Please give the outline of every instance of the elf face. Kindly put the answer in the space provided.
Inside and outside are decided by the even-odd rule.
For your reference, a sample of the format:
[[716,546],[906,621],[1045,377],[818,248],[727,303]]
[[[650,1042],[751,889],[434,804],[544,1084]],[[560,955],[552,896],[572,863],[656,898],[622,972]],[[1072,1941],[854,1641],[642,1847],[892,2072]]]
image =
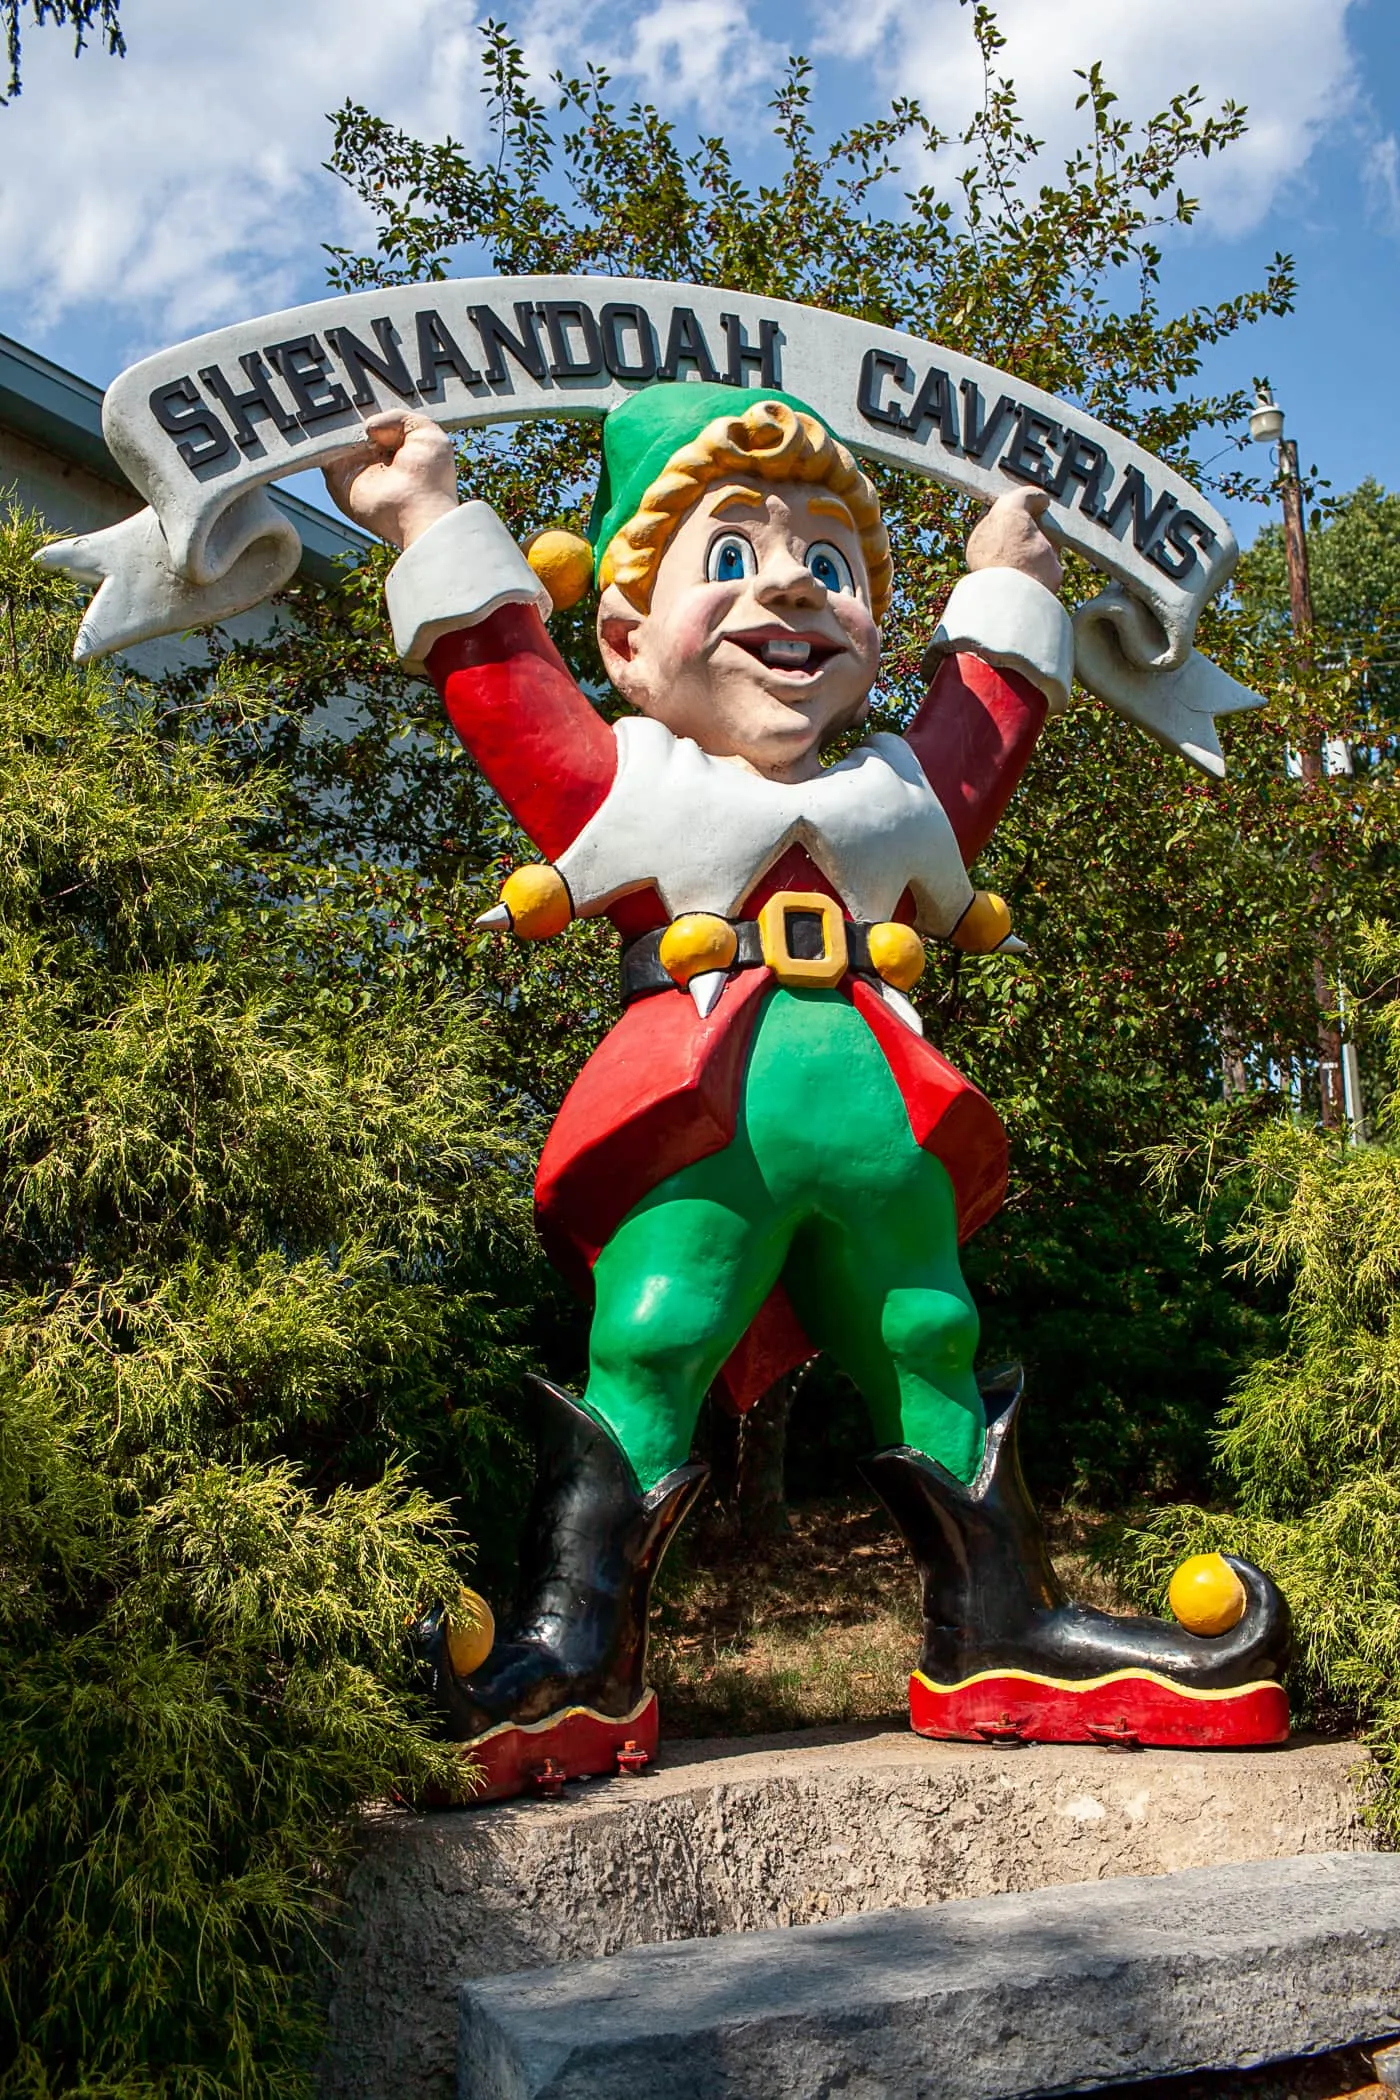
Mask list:
[[734,477],[709,488],[672,534],[658,566],[649,611],[640,614],[614,585],[604,592],[597,617],[600,646],[611,682],[629,703],[715,756],[734,759],[773,779],[797,781],[820,771],[820,750],[834,735],[863,718],[879,660],[879,634],[871,614],[867,573],[854,522],[840,499],[818,486]]

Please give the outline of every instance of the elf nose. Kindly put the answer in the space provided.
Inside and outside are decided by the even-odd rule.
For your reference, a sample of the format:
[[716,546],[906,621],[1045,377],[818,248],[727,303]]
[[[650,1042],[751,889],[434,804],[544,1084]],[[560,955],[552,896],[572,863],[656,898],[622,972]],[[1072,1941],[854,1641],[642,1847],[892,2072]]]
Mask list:
[[825,604],[828,595],[825,587],[788,547],[778,547],[768,553],[755,579],[754,596],[764,606],[788,605],[820,610]]

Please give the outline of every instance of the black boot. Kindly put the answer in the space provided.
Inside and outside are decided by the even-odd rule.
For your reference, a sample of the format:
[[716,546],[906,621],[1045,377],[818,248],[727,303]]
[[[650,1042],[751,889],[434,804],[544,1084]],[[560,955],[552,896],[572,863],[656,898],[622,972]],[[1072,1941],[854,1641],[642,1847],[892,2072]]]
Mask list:
[[553,1721],[579,1708],[597,1722],[631,1723],[644,1699],[649,1602],[653,1582],[671,1538],[709,1473],[703,1463],[684,1464],[642,1495],[616,1441],[566,1393],[544,1379],[531,1378],[538,1405],[536,1486],[521,1545],[521,1607],[512,1630],[469,1680],[458,1678],[451,1667],[441,1613],[424,1628],[434,1691],[447,1716],[450,1739],[471,1743],[507,1723],[543,1735]]
[[[963,1724],[984,1705],[989,1710],[968,1724],[923,1731],[950,1734],[1022,1734],[1027,1740],[1268,1741],[1287,1733],[1287,1706],[1280,1685],[1290,1648],[1289,1615],[1285,1599],[1266,1575],[1243,1560],[1228,1558],[1246,1593],[1244,1614],[1230,1631],[1208,1638],[1155,1618],[1119,1617],[1070,1602],[1049,1560],[1043,1531],[1024,1481],[1016,1443],[1022,1384],[1019,1368],[983,1385],[987,1444],[976,1477],[968,1486],[936,1462],[910,1447],[887,1448],[861,1465],[908,1543],[923,1583],[924,1644],[910,1705],[927,1719]],[[1003,1729],[992,1710],[999,1698],[1010,1701]]]

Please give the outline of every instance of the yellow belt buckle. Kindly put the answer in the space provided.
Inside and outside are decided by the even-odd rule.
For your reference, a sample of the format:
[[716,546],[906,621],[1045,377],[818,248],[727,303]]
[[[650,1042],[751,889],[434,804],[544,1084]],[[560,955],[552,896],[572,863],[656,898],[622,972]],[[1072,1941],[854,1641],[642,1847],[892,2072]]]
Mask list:
[[[849,959],[844,917],[835,899],[820,893],[784,891],[774,894],[759,911],[757,923],[764,962],[783,986],[822,988],[835,986],[847,972]],[[814,955],[794,954],[791,947],[795,936],[805,948],[809,943],[813,916],[819,920],[820,952]]]

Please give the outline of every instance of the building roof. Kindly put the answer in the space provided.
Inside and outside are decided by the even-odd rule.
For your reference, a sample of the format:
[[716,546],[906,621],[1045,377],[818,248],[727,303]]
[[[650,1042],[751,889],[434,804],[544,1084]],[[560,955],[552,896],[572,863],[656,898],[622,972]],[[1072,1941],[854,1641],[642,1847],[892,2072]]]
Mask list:
[[[13,339],[0,334],[0,424],[48,452],[83,469],[141,502],[141,497],[108,448],[101,429],[102,390]],[[268,494],[296,527],[303,545],[301,572],[323,587],[335,584],[338,562],[347,554],[364,554],[374,543],[367,535],[282,488],[272,487]]]

